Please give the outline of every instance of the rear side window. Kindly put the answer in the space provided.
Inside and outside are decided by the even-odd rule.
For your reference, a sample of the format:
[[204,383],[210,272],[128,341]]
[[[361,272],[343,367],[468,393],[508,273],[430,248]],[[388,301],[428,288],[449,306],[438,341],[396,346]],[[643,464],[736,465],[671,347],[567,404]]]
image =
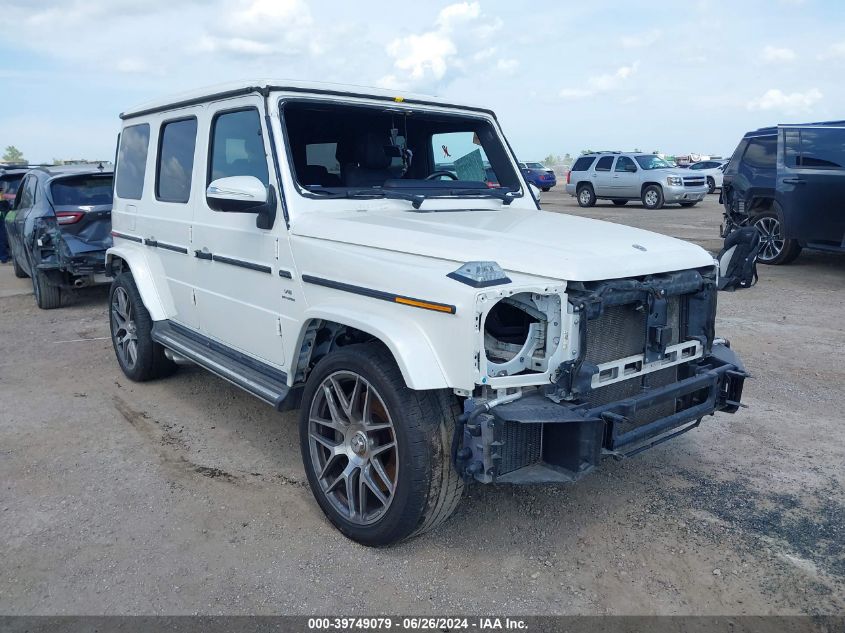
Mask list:
[[592,164],[595,159],[594,157],[581,157],[576,160],[571,169],[571,171],[586,171]]
[[150,132],[149,124],[145,123],[124,128],[121,137],[118,155],[116,178],[116,193],[120,198],[133,199],[141,199],[143,193]]
[[744,157],[744,162],[753,167],[762,168],[774,168],[776,165],[777,143],[777,137],[773,136],[769,137],[750,138],[748,144]]
[[253,176],[259,179],[265,186],[269,185],[269,176],[259,115],[256,109],[250,109],[221,113],[213,121],[209,176],[209,182],[223,177],[242,176]]
[[197,123],[196,118],[167,122],[162,126],[160,134],[160,146],[157,166],[156,195],[159,200],[167,202],[186,203],[190,197],[192,175],[194,160],[194,152],[196,143]]
[[845,129],[825,128],[815,128],[791,129],[785,130],[785,158],[787,166],[798,168],[827,169],[845,169]]
[[611,156],[605,156],[600,158],[596,164],[595,171],[610,171],[614,158]]
[[112,176],[81,176],[53,181],[50,187],[54,206],[99,206],[112,204]]
[[27,176],[22,186],[18,192],[15,208],[25,208],[30,207],[34,204],[37,185],[37,179],[33,176]]

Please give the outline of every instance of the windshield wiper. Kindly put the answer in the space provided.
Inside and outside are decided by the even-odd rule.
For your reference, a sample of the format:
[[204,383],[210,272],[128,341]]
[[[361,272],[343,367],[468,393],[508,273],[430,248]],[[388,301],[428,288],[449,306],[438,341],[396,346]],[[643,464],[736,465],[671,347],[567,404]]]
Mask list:
[[510,195],[514,192],[510,189],[501,190],[497,188],[489,188],[487,189],[453,189],[446,192],[447,195],[471,197],[493,197],[501,200],[505,206],[510,205],[516,196]]
[[414,209],[419,209],[424,201],[430,198],[442,198],[451,196],[458,197],[476,197],[480,198],[489,197],[501,200],[506,207],[513,201],[512,190],[486,189],[446,189],[433,191],[427,194],[403,192],[391,189],[368,188],[346,189],[339,191],[335,191],[319,186],[307,187],[308,192],[330,199],[346,198],[351,199],[374,199],[381,198],[405,200],[411,202]]

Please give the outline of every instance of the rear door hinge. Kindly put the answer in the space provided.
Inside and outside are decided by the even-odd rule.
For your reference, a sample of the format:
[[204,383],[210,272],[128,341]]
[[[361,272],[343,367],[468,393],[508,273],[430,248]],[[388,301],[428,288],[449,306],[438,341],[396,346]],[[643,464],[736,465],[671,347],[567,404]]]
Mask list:
[[188,243],[191,244],[193,243],[192,230],[192,225],[189,225],[188,228]]
[[282,325],[281,318],[277,318],[276,324],[276,328],[277,334],[278,336],[282,337]]
[[279,240],[277,237],[275,240],[275,259],[278,260],[280,252],[279,247]]

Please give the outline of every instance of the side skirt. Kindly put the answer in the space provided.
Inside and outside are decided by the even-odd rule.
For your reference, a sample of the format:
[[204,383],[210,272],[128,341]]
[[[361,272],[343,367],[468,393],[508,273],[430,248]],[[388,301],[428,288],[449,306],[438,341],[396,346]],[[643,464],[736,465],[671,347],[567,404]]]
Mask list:
[[287,377],[285,373],[192,330],[169,320],[155,322],[152,331],[152,337],[154,341],[270,404],[278,410],[287,410],[286,399],[291,390],[287,385]]

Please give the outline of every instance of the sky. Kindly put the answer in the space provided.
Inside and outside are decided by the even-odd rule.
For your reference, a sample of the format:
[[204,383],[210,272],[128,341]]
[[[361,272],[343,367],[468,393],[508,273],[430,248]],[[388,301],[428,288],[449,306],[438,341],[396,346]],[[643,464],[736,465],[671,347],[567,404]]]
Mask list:
[[0,148],[15,144],[31,162],[78,158],[107,159],[113,157],[120,111],[153,98],[231,80],[271,77],[387,87],[397,91],[433,94],[494,109],[520,160],[542,159],[549,154],[577,154],[588,148],[730,155],[744,131],[778,123],[845,119],[845,0],[683,0],[679,2],[584,0],[427,2],[338,0],[2,0],[0,51]]

